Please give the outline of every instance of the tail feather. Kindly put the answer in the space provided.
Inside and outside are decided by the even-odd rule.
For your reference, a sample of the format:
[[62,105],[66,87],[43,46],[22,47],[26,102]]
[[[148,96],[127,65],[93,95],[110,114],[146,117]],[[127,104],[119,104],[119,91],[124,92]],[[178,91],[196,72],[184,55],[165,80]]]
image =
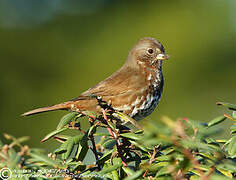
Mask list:
[[24,116],[28,116],[36,114],[50,111],[61,110],[65,110],[70,109],[70,103],[67,102],[67,103],[58,104],[53,106],[45,107],[40,108],[32,110],[28,112],[26,112],[23,114],[21,115]]

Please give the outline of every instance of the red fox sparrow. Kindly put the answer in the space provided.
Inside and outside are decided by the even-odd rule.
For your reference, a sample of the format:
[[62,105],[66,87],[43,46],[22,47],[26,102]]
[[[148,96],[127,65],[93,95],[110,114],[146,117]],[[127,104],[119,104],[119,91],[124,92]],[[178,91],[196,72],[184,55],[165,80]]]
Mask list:
[[68,110],[81,112],[92,111],[97,113],[101,113],[101,106],[98,105],[98,101],[95,97],[99,97],[110,105],[114,110],[123,112],[136,120],[139,120],[151,114],[161,98],[163,87],[162,60],[168,59],[162,44],[153,38],[148,37],[142,39],[133,47],[129,53],[126,61],[120,69],[109,77],[99,83],[95,86],[82,93],[79,97],[63,103],[52,106],[36,109],[25,113],[22,115],[26,116],[43,112],[58,110]]

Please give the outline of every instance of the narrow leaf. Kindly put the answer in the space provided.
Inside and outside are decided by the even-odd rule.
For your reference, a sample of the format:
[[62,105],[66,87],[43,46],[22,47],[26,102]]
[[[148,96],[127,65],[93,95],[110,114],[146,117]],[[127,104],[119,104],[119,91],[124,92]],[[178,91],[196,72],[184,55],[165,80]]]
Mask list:
[[142,135],[138,135],[133,133],[124,133],[120,134],[120,136],[124,137],[135,140],[140,140],[141,136]]
[[56,130],[55,130],[50,133],[44,137],[41,141],[42,142],[44,142],[54,136],[66,130],[68,128],[64,128]]
[[225,116],[220,116],[212,120],[208,123],[208,127],[211,127],[224,121],[226,118]]
[[75,158],[80,161],[83,161],[87,153],[89,148],[88,147],[88,137],[86,133],[85,135],[82,135],[81,137],[81,135],[74,137],[74,144],[79,144],[79,146],[78,146],[76,151],[77,151],[75,155]]
[[96,131],[96,126],[94,125],[90,127],[88,132],[88,136],[90,136],[90,135],[95,133]]
[[0,148],[4,145],[2,141],[0,139]]
[[232,134],[236,133],[236,125],[233,125],[230,127],[231,131],[230,133]]
[[101,174],[106,174],[118,169],[118,167],[119,169],[122,165],[121,161],[119,164],[116,164],[107,168],[103,169],[101,172]]
[[228,152],[231,157],[234,158],[236,157],[236,136],[235,136],[233,137],[232,137],[230,142],[228,146]]
[[137,171],[132,175],[125,178],[124,180],[135,180],[139,178],[143,175],[144,171],[145,170],[141,170]]
[[221,172],[223,174],[231,179],[233,178],[232,174],[230,174],[232,173],[223,169],[217,168],[217,170]]
[[65,159],[69,159],[68,158],[72,152],[73,151],[74,143],[73,137],[72,137],[68,139],[67,142],[66,152],[63,158]]
[[9,158],[8,167],[12,169],[18,168],[17,167],[18,163],[19,163],[21,158],[12,147],[10,150],[9,148],[8,154]]
[[24,142],[29,140],[31,138],[28,136],[24,136],[19,138],[16,140],[20,143]]
[[234,104],[232,104],[224,102],[218,102],[215,104],[224,106],[230,109],[231,110],[232,110],[236,111],[236,105]]
[[102,164],[110,158],[113,152],[115,152],[115,149],[113,149],[109,151],[104,154],[97,162],[97,164]]
[[119,180],[119,176],[117,171],[115,170],[113,171],[112,172],[112,176],[113,178],[111,179],[115,180]]
[[236,111],[233,111],[232,115],[233,119],[235,119],[236,121]]
[[136,172],[134,171],[128,167],[122,167],[122,168],[127,175],[130,176],[134,174]]
[[[58,130],[62,128],[67,124],[74,119],[77,114],[78,116],[78,113],[76,112],[72,112],[68,114],[67,114],[61,118],[61,119],[57,127],[57,131]],[[79,116],[81,116],[80,114]]]
[[135,141],[130,140],[130,144],[131,143],[142,150],[146,152],[148,152],[148,150],[145,146],[141,145]]
[[165,166],[159,170],[156,175],[156,177],[159,177],[165,175],[169,175],[170,173],[170,168],[169,170],[168,166]]
[[136,127],[137,128],[143,130],[143,128],[137,121],[123,113],[119,112],[115,112],[114,114],[113,112],[113,116],[118,118],[122,121],[126,123],[130,123]]
[[53,160],[42,154],[36,154],[32,152],[30,152],[31,157],[32,157],[37,160],[37,161],[46,163],[48,165],[55,167],[63,168],[63,166],[61,166],[58,162]]
[[72,136],[62,135],[57,135],[53,137],[53,138],[59,142],[64,143],[67,139],[71,137]]

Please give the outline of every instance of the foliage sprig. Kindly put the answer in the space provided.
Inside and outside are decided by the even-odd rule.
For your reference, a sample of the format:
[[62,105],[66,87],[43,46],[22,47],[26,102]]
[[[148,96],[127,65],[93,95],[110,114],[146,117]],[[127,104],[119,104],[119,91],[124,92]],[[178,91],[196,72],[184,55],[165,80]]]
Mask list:
[[[16,138],[8,134],[4,134],[5,138],[11,143],[7,144],[0,142],[0,168],[8,167],[13,172],[12,177],[20,172],[17,170],[23,170],[21,179],[33,178],[34,179],[53,179],[57,178],[78,179],[171,179],[201,179],[205,180],[212,179],[232,179],[236,177],[236,105],[220,102],[216,104],[229,108],[229,112],[212,120],[207,123],[199,123],[186,118],[178,119],[174,121],[167,117],[162,117],[162,123],[155,123],[151,121],[144,121],[143,127],[131,118],[120,112],[116,112],[108,108],[103,108],[103,115],[96,115],[91,112],[87,112],[86,115],[90,125],[88,129],[83,129],[80,125],[81,115],[74,112],[69,113],[62,118],[56,129],[44,137],[42,143],[52,138],[60,143],[56,150],[45,156],[45,152],[39,149],[30,148],[26,145],[22,145],[29,137]],[[232,121],[230,136],[228,139],[221,139],[215,138],[219,133],[225,131],[216,126],[226,120]],[[76,135],[68,135],[67,131],[76,131]],[[32,178],[33,173],[41,176]],[[128,126],[127,123],[131,124],[135,127]]]

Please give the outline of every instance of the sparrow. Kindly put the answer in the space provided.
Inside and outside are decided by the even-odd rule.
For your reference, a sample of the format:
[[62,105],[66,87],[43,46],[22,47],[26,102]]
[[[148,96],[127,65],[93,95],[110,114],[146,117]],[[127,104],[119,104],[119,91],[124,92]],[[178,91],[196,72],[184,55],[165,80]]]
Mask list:
[[159,102],[162,95],[164,80],[162,70],[162,64],[163,60],[167,60],[169,57],[165,52],[163,45],[155,39],[150,37],[145,37],[138,41],[136,45],[131,49],[125,62],[121,68],[110,76],[93,87],[84,92],[79,96],[69,101],[51,106],[40,108],[24,113],[23,116],[27,116],[44,112],[59,110],[63,110],[74,111],[82,114],[87,112],[92,111],[98,114],[102,114],[102,107],[99,105],[97,97],[111,106],[116,111],[121,112],[136,120],[140,120],[146,117],[152,113]]

